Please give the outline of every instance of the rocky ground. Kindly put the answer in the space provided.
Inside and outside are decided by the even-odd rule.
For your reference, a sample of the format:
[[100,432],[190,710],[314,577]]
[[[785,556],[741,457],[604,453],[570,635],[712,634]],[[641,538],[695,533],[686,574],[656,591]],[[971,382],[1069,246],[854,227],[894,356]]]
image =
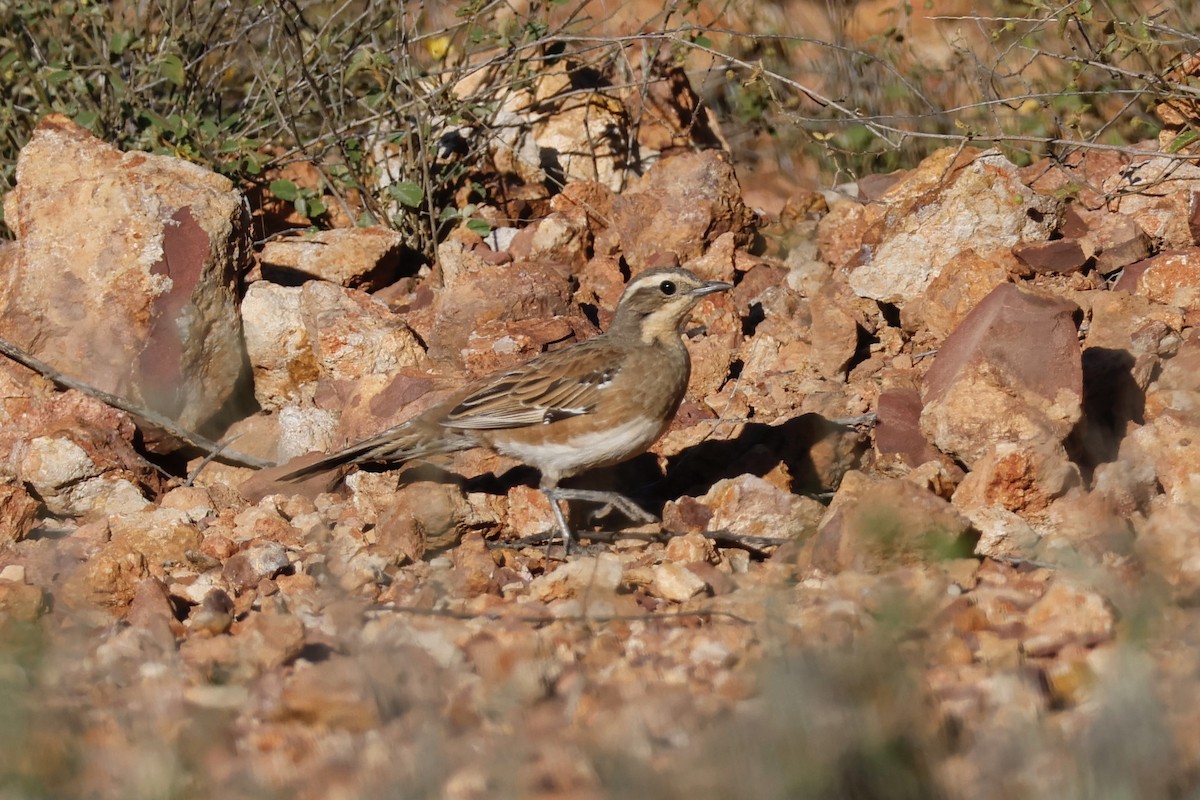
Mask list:
[[[1200,486],[1195,479],[1200,443],[1200,167],[1167,153],[1169,134],[1130,153],[1099,149],[1018,169],[994,150],[944,149],[913,169],[818,194],[795,189],[777,219],[754,212],[718,142],[673,143],[643,176],[615,179],[611,162],[532,203],[532,222],[481,237],[463,227],[446,239],[435,267],[417,265],[390,231],[347,227],[256,242],[240,191],[223,178],[178,159],[115,151],[60,117],[48,117],[24,151],[4,216],[18,238],[0,248],[4,311],[0,335],[65,375],[225,442],[233,453],[210,461],[163,429],[12,362],[0,365],[0,693],[0,783],[6,797],[835,797],[1190,796],[1200,777]],[[700,304],[686,335],[695,367],[686,403],[653,453],[578,481],[628,492],[663,521],[638,528],[576,514],[588,548],[567,558],[536,543],[553,522],[531,471],[486,452],[299,487],[275,484],[250,467],[350,443],[407,418],[465,380],[603,330],[629,274],[668,263],[736,286]]]

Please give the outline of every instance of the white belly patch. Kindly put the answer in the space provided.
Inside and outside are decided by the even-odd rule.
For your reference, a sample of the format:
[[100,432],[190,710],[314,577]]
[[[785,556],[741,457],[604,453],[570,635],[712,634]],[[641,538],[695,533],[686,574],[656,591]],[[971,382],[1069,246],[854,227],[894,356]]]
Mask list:
[[660,423],[656,420],[644,417],[638,417],[606,431],[578,435],[565,442],[532,444],[507,442],[494,445],[499,452],[514,457],[547,473],[563,476],[573,475],[582,465],[615,463],[638,454],[650,446],[658,436],[661,428]]

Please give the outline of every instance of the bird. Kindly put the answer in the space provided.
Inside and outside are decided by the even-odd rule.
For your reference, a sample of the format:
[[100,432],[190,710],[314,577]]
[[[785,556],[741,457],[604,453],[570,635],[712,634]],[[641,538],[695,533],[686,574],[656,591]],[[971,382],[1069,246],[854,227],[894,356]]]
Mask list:
[[631,520],[646,523],[656,519],[626,497],[616,492],[559,487],[559,482],[593,469],[621,463],[648,450],[667,430],[685,394],[690,375],[690,358],[683,340],[683,328],[693,308],[704,297],[733,288],[730,282],[702,279],[684,268],[657,268],[636,274],[626,285],[607,331],[476,380],[420,415],[365,440],[281,475],[278,480],[295,481],[348,464],[399,465],[408,461],[475,448],[487,448],[536,468],[542,476],[538,487],[548,500],[566,553],[571,553],[573,535],[560,504],[571,500],[595,503],[618,509]]

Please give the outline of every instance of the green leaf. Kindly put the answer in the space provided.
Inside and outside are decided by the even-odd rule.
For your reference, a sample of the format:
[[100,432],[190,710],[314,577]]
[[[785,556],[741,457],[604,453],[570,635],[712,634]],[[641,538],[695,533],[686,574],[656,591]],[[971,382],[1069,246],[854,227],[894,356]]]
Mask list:
[[116,31],[111,35],[109,43],[109,48],[112,54],[117,55],[121,55],[135,39],[135,34],[131,31],[126,30],[124,31]]
[[183,62],[179,56],[175,54],[166,54],[159,59],[157,63],[157,67],[160,74],[177,88],[181,88],[185,82],[185,74]]
[[297,197],[293,204],[296,211],[301,217],[310,217],[308,203],[306,199],[302,197]]
[[276,197],[284,201],[296,201],[299,197],[299,191],[296,185],[288,180],[278,179],[272,181],[269,186],[270,192]]
[[98,120],[98,113],[94,110],[82,111],[74,117],[74,121],[81,127],[86,128],[95,132],[95,126]]
[[1189,130],[1181,133],[1174,139],[1170,143],[1167,148],[1167,152],[1172,153],[1177,153],[1183,148],[1194,142],[1200,137],[1200,132]]
[[325,214],[328,209],[322,198],[318,197],[313,197],[308,200],[308,212],[307,216],[312,217],[319,217]]
[[487,221],[475,218],[471,219],[466,222],[466,227],[473,232],[483,237],[491,233],[492,227]]
[[421,186],[415,182],[407,181],[403,181],[390,185],[389,190],[392,196],[403,205],[410,208],[419,208],[423,202],[424,196],[424,192]]

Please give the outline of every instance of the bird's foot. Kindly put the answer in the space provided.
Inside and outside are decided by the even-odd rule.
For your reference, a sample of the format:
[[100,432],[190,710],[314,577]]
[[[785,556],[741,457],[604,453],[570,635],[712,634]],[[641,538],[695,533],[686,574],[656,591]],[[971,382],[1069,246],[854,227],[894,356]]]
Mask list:
[[560,501],[569,501],[573,500],[601,504],[601,512],[614,508],[632,521],[645,524],[659,522],[656,517],[643,509],[625,496],[615,492],[593,490],[554,488],[543,487],[542,491],[548,498],[564,543],[564,552],[570,554],[575,539],[560,505]]

